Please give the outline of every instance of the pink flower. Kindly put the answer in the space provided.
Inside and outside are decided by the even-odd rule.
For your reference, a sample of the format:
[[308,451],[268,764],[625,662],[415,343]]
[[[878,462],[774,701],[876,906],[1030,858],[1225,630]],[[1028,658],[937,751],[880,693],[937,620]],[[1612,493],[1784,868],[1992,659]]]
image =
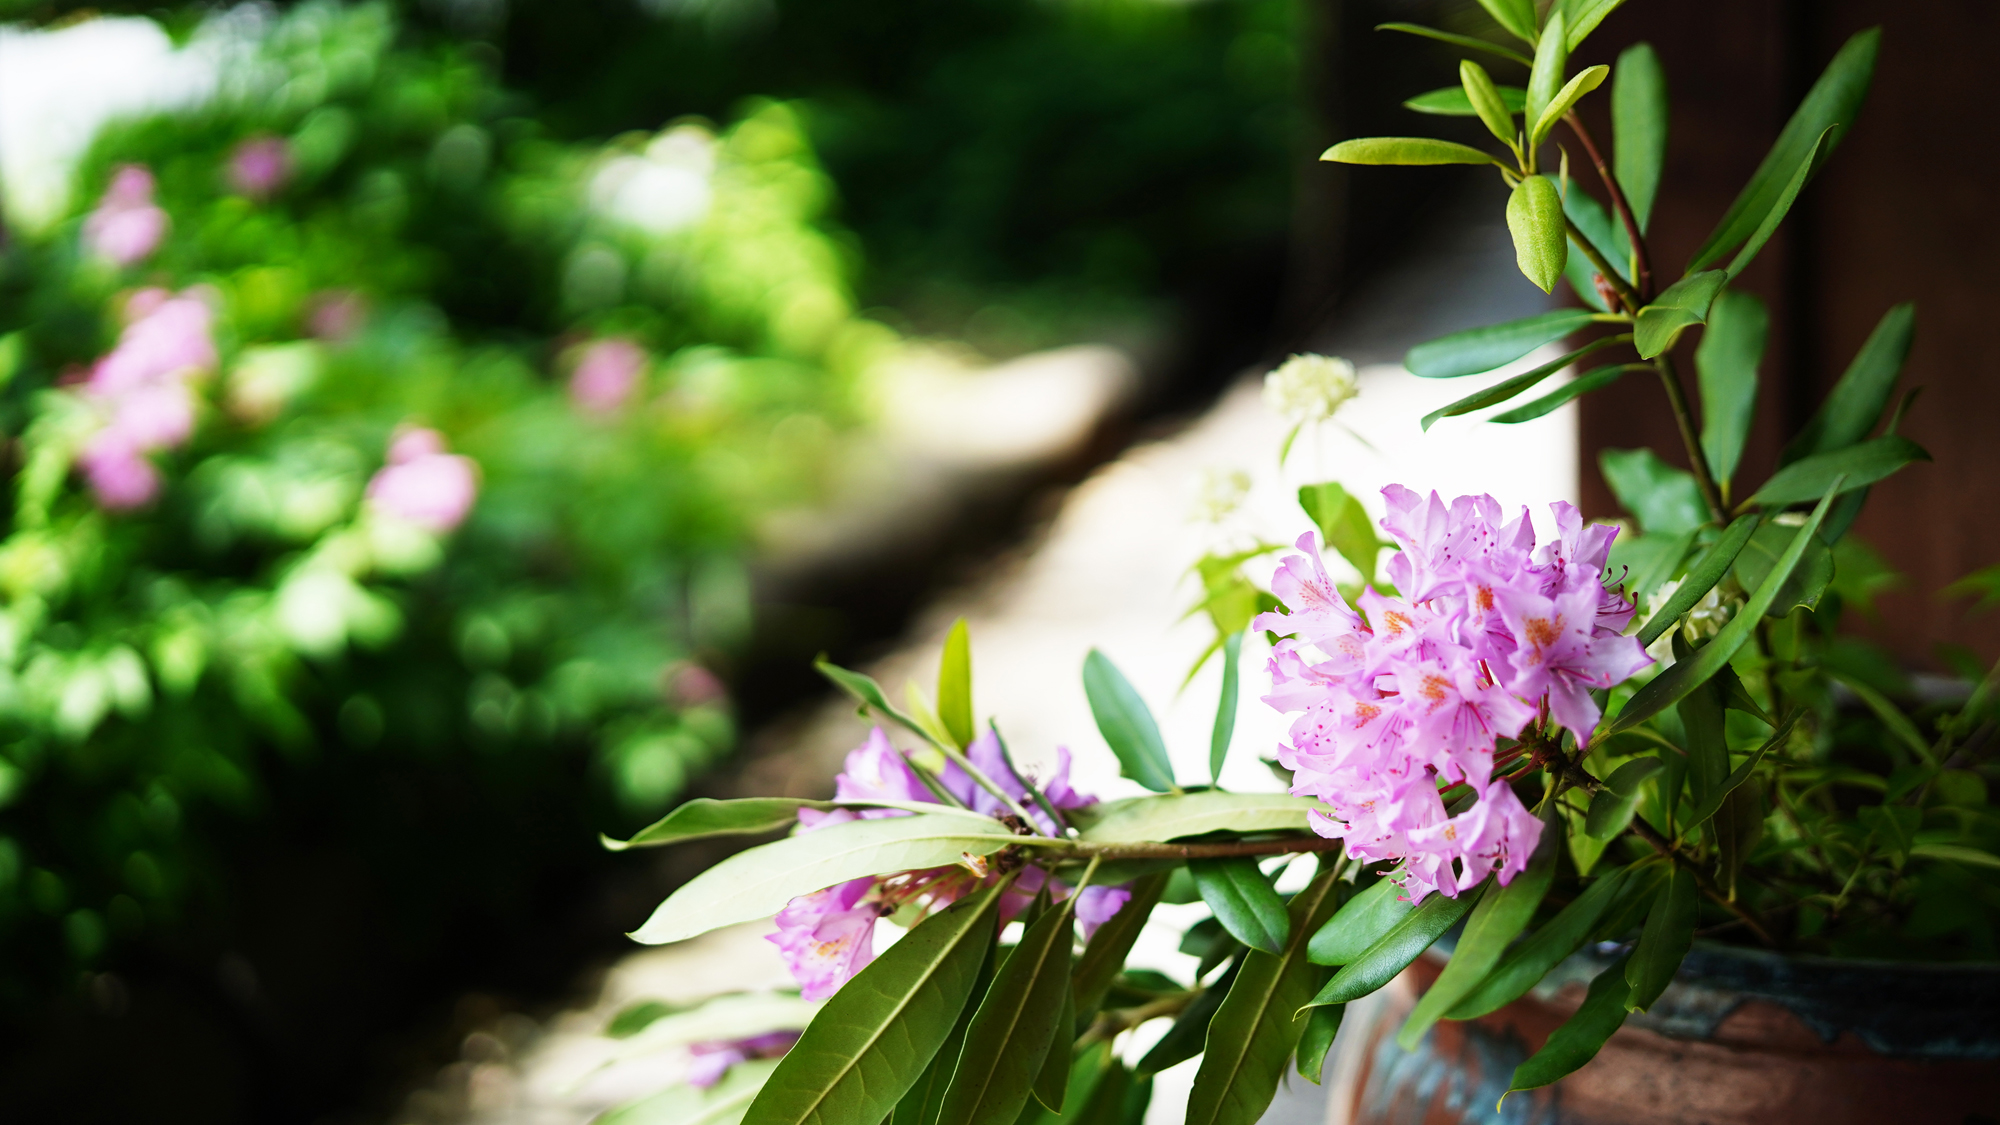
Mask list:
[[158,493],[161,483],[158,471],[142,453],[125,442],[92,438],[78,458],[100,507],[114,511],[132,510],[150,503]]
[[861,878],[793,899],[776,917],[778,932],[765,938],[777,946],[790,971],[801,986],[801,996],[808,1000],[824,1000],[873,960],[873,927],[884,912],[880,903],[862,901],[876,885],[873,878]]
[[1652,662],[1637,639],[1599,627],[1601,592],[1590,587],[1549,596],[1510,590],[1499,599],[1502,614],[1519,645],[1510,657],[1509,689],[1529,698],[1547,697],[1551,714],[1560,725],[1575,733],[1579,746],[1585,743],[1602,713],[1589,691],[1610,688]]
[[1083,942],[1088,942],[1100,926],[1115,917],[1130,901],[1131,893],[1129,886],[1105,886],[1093,885],[1083,889],[1077,896],[1075,912]]
[[130,320],[121,333],[117,345],[95,364],[87,381],[88,392],[101,397],[117,397],[145,385],[194,379],[212,372],[219,361],[212,336],[213,313],[207,303],[189,291],[173,296],[163,289],[151,288],[138,291],[127,302],[125,311]]
[[365,299],[358,293],[347,290],[328,290],[315,295],[310,302],[307,323],[308,332],[316,338],[332,342],[343,342],[353,337],[361,328],[366,318],[367,308]]
[[733,1065],[752,1059],[782,1057],[800,1038],[801,1032],[794,1030],[769,1032],[741,1039],[695,1042],[688,1047],[694,1058],[687,1077],[688,1084],[703,1088],[714,1086]]
[[569,392],[574,403],[589,414],[606,415],[613,413],[630,398],[648,361],[647,353],[634,342],[619,336],[594,341],[583,350],[570,379]]
[[386,465],[376,473],[367,486],[366,499],[380,511],[438,534],[446,534],[458,526],[469,512],[478,492],[478,468],[470,458],[446,453],[443,437],[434,430],[415,428],[403,431],[392,441]]
[[167,213],[153,203],[155,180],[149,169],[142,165],[128,164],[117,169],[97,207],[84,221],[82,242],[90,252],[121,267],[134,265],[150,256],[164,238],[170,222]]
[[194,430],[197,403],[190,383],[214,370],[218,356],[209,331],[212,315],[206,302],[186,293],[174,297],[161,289],[140,290],[127,302],[126,311],[131,318],[114,349],[96,363],[80,391],[105,420],[85,442],[78,460],[102,508],[125,511],[149,503],[161,489],[161,477],[146,455],[183,444]]
[[280,138],[266,136],[247,139],[236,146],[228,160],[227,177],[232,188],[241,194],[260,201],[268,198],[281,189],[288,180],[291,172],[291,157],[287,143]]
[[[846,801],[891,800],[909,802],[935,802],[936,798],[903,757],[891,744],[885,731],[879,726],[872,728],[865,744],[847,754],[843,772],[836,777],[836,799]],[[862,818],[910,815],[894,809],[870,809],[859,812]]]

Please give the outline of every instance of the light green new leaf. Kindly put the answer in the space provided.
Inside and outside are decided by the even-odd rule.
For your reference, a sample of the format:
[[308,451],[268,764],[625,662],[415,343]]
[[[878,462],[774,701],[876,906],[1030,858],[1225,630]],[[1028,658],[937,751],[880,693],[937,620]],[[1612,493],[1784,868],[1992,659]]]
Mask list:
[[1169,879],[1169,873],[1162,872],[1142,877],[1133,883],[1130,899],[1111,919],[1101,924],[1086,945],[1074,968],[1072,988],[1077,1013],[1090,1016],[1096,1012],[1151,914],[1161,900]]
[[1701,270],[1750,237],[1761,224],[1829,129],[1837,130],[1825,146],[1828,154],[1857,116],[1871,81],[1880,42],[1880,28],[1872,28],[1851,36],[1813,86],[1751,178],[1714,231],[1695,254],[1688,267],[1690,272]]
[[1546,138],[1557,122],[1561,120],[1583,96],[1596,89],[1610,73],[1610,67],[1597,64],[1574,75],[1548,103],[1535,123],[1530,140],[1530,145],[1538,145]]
[[1505,957],[1477,986],[1446,1013],[1447,1019],[1470,1020],[1497,1010],[1526,994],[1553,968],[1581,948],[1624,885],[1629,868],[1619,868],[1608,872],[1591,882],[1580,895]]
[[1646,42],[1625,49],[1617,59],[1611,99],[1614,174],[1642,234],[1646,231],[1665,161],[1669,124],[1669,101],[1665,72],[1655,51]]
[[1375,25],[1375,31],[1394,31],[1426,38],[1467,49],[1485,52],[1526,67],[1532,66],[1532,60],[1526,55],[1488,40],[1452,33],[1429,27],[1405,22],[1389,22]]
[[1481,5],[1502,28],[1527,43],[1535,44],[1537,35],[1537,19],[1534,0],[1478,0]]
[[594,1119],[594,1125],[739,1125],[752,1101],[779,1063],[776,1059],[755,1059],[739,1063],[729,1068],[718,1082],[706,1088],[680,1083],[662,1092],[613,1110]]
[[745,1115],[745,1125],[825,1125],[836,1122],[882,1122],[916,1082],[951,1031],[970,996],[995,934],[1000,887],[975,893],[919,924],[836,992],[772,1073]]
[[842,668],[823,659],[815,660],[814,667],[837,686],[846,691],[865,706],[942,749],[935,735],[917,720],[899,711],[889,704],[879,684],[869,676]]
[[[1476,116],[1477,112],[1463,85],[1429,91],[1406,100],[1402,103],[1404,107],[1417,112],[1443,116]],[[1520,113],[1525,105],[1525,91],[1519,87],[1497,86],[1497,90],[1503,112]]]
[[1374,581],[1376,563],[1382,544],[1374,523],[1361,503],[1336,481],[1304,485],[1298,491],[1298,501],[1320,532],[1322,544],[1333,548],[1355,568],[1364,583]]
[[1697,914],[1697,889],[1693,871],[1675,863],[1649,912],[1641,936],[1625,968],[1625,977],[1630,989],[1625,1005],[1628,1011],[1645,1011],[1655,1002],[1670,982],[1692,944]]
[[985,857],[1021,840],[997,821],[965,811],[942,811],[911,816],[850,821],[752,848],[725,859],[676,890],[631,937],[644,944],[658,944],[682,940],[716,928],[773,915],[795,897],[861,877],[956,864],[964,853]]
[[1387,984],[1470,910],[1490,887],[1491,878],[1454,899],[1434,892],[1357,958],[1343,966],[1310,1003],[1315,1006],[1346,1003],[1367,995]]
[[1319,159],[1326,161],[1365,165],[1411,165],[1492,164],[1499,163],[1492,156],[1480,150],[1458,143],[1428,138],[1392,137],[1373,137],[1344,141],[1326,150]]
[[606,850],[619,851],[636,847],[660,846],[701,838],[736,835],[761,835],[788,828],[797,823],[796,812],[803,807],[829,809],[835,807],[832,803],[784,798],[751,798],[725,801],[706,798],[697,798],[682,803],[665,816],[624,841],[599,836]]
[[1552,412],[1572,400],[1610,385],[1631,372],[1652,370],[1648,365],[1632,363],[1608,365],[1593,369],[1560,388],[1525,405],[1494,416],[1487,420],[1494,423],[1511,424],[1529,421]]
[[1312,1013],[1303,1010],[1325,971],[1306,960],[1304,942],[1332,911],[1337,898],[1335,875],[1327,870],[1293,898],[1289,908],[1289,939],[1277,952],[1251,952],[1207,1029],[1206,1048],[1191,1090],[1184,1119],[1187,1125],[1254,1125],[1269,1107],[1286,1067],[1311,1022]]
[[[1785,618],[1796,608],[1815,608],[1834,575],[1835,568],[1832,552],[1819,535],[1815,535],[1792,575],[1780,589],[1767,611],[1767,617]],[[1781,524],[1767,523],[1760,527],[1737,558],[1732,569],[1739,585],[1746,589],[1757,589],[1793,539],[1792,529]]]
[[1634,347],[1643,358],[1651,359],[1669,350],[1683,331],[1692,326],[1704,323],[1714,300],[1728,281],[1730,274],[1721,270],[1710,270],[1686,276],[1658,295],[1653,302],[1640,310],[1634,330]]
[[954,623],[946,639],[940,666],[937,694],[937,713],[946,731],[962,750],[972,742],[975,733],[969,633],[965,619],[961,616]]
[[1278,894],[1253,857],[1227,857],[1190,860],[1187,865],[1205,904],[1231,935],[1252,949],[1274,954],[1282,952],[1289,937],[1285,902]]
[[1678,534],[1694,530],[1707,522],[1707,510],[1692,474],[1667,464],[1649,449],[1624,450],[1608,449],[1600,453],[1599,464],[1602,475],[1624,509],[1634,516],[1646,534]]
[[1210,764],[1212,781],[1218,784],[1232,739],[1238,708],[1240,651],[1243,634],[1237,631],[1224,638],[1223,653],[1223,679],[1216,715],[1211,732]]
[[1545,176],[1530,175],[1514,187],[1506,208],[1506,220],[1516,251],[1518,267],[1525,276],[1545,292],[1551,292],[1557,280],[1561,278],[1567,261],[1567,230],[1560,195],[1554,183]]
[[1629,990],[1625,975],[1629,957],[1613,964],[1594,979],[1579,1010],[1553,1032],[1541,1050],[1516,1067],[1510,1083],[1509,1093],[1548,1085],[1579,1069],[1593,1058],[1624,1021]]
[[1898,435],[1889,435],[1795,461],[1781,469],[1762,485],[1746,503],[1773,506],[1801,503],[1821,494],[1837,478],[1844,478],[1840,491],[1844,492],[1870,485],[1888,477],[1912,462],[1932,460],[1931,456],[1918,444]]
[[1423,417],[1420,428],[1427,431],[1434,422],[1444,417],[1458,416],[1510,400],[1549,376],[1571,365],[1576,360],[1630,340],[1629,335],[1619,334],[1599,338],[1574,351],[1433,411]]
[[1533,123],[1539,121],[1563,84],[1568,60],[1567,28],[1564,13],[1558,8],[1552,11],[1540,37],[1532,39],[1536,48],[1527,89],[1527,101],[1524,109],[1525,121]]
[[1323,807],[1316,799],[1279,793],[1240,793],[1209,790],[1167,796],[1124,798],[1069,811],[1068,815],[1084,841],[1105,844],[1171,840],[1219,831],[1246,833],[1306,831],[1308,811]]
[[1415,905],[1402,897],[1402,888],[1389,878],[1382,878],[1341,905],[1336,914],[1310,938],[1308,949],[1309,958],[1317,965],[1344,965],[1358,959],[1410,914]]
[[1511,116],[1525,106],[1526,93],[1522,91],[1519,105],[1510,105],[1484,68],[1472,60],[1467,59],[1460,62],[1461,88],[1466,103],[1495,137],[1511,147],[1518,145],[1519,139]]
[[1307,1015],[1307,1024],[1295,1051],[1296,1068],[1301,1077],[1316,1084],[1321,1084],[1325,1060],[1337,1036],[1344,1014],[1344,1004],[1309,1008]]
[[1622,832],[1629,823],[1643,792],[1643,784],[1664,766],[1658,757],[1643,757],[1624,763],[1606,779],[1604,787],[1591,797],[1586,820],[1586,834],[1594,839],[1607,840]]
[[1536,348],[1570,334],[1594,322],[1597,315],[1588,310],[1559,309],[1499,324],[1460,331],[1419,344],[1408,351],[1403,364],[1411,374],[1426,378],[1451,378],[1491,371],[1530,353]]
[[1912,345],[1915,325],[1915,305],[1907,303],[1893,307],[1882,317],[1831,392],[1799,435],[1786,445],[1780,458],[1782,465],[1817,454],[1835,451],[1862,441],[1873,430],[1888,403]]
[[945,1094],[938,1121],[959,1125],[1011,1125],[1026,1105],[1050,1047],[1070,986],[1074,915],[1067,906],[1049,909],[1026,930],[1017,946],[1001,965],[967,1029],[957,1065]]
[[1568,27],[1567,40],[1569,50],[1573,52],[1608,15],[1622,4],[1624,0],[1563,0],[1562,5]]
[[1122,774],[1155,791],[1163,792],[1176,788],[1171,765],[1156,722],[1149,708],[1126,678],[1102,652],[1093,648],[1086,658],[1082,675],[1085,691],[1099,731],[1120,762]]
[[1700,439],[1714,478],[1725,490],[1735,473],[1748,438],[1758,390],[1758,366],[1764,355],[1770,320],[1765,304],[1753,294],[1734,289],[1724,291],[1711,306],[1708,324],[1695,354],[1703,425]]
[[1760,517],[1753,513],[1739,517],[1731,523],[1721,536],[1686,573],[1666,603],[1648,619],[1636,635],[1642,645],[1650,645],[1676,623],[1682,615],[1695,606],[1722,578],[1758,530]]

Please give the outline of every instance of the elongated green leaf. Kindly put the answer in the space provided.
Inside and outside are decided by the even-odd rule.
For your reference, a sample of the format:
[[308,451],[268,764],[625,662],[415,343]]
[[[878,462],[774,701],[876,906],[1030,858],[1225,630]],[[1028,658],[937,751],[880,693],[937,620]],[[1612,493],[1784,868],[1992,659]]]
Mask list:
[[1411,963],[1474,906],[1491,883],[1491,879],[1453,899],[1436,892],[1429,896],[1359,957],[1343,966],[1311,1002],[1313,1006],[1345,1003],[1369,994],[1386,984]]
[[1721,269],[1689,274],[1665,290],[1639,313],[1634,332],[1635,348],[1643,359],[1651,359],[1669,350],[1685,329],[1705,322],[1713,301],[1729,279],[1729,274]]
[[1167,1032],[1133,1068],[1136,1076],[1148,1077],[1202,1053],[1210,1022],[1223,1003],[1242,967],[1240,959],[1214,983],[1208,986],[1178,1015]]
[[1481,5],[1503,29],[1530,44],[1535,43],[1537,32],[1537,17],[1533,0],[1478,0]]
[[1800,503],[1821,495],[1836,478],[1843,478],[1842,492],[1870,485],[1888,477],[1912,462],[1932,460],[1927,451],[1909,439],[1896,435],[1889,435],[1795,461],[1779,470],[1746,503],[1770,506]]
[[[1834,576],[1833,553],[1820,536],[1815,535],[1802,558],[1767,610],[1767,616],[1783,618],[1799,607],[1814,608]],[[1759,586],[1793,539],[1792,529],[1782,524],[1768,523],[1761,526],[1735,561],[1733,568],[1738,584],[1748,590]]]
[[1430,989],[1423,994],[1398,1034],[1396,1042],[1406,1051],[1413,1051],[1433,1025],[1486,979],[1517,936],[1528,926],[1553,881],[1562,844],[1559,827],[1545,819],[1541,836],[1529,865],[1506,885],[1490,888],[1467,918],[1466,926],[1445,967]]
[[1646,231],[1665,160],[1669,121],[1669,101],[1665,72],[1654,49],[1644,42],[1623,50],[1617,60],[1611,98],[1614,151],[1614,175],[1632,211],[1634,221],[1642,233]]
[[1725,710],[1718,676],[1690,691],[1675,707],[1683,728],[1688,761],[1689,798],[1698,805],[1720,789],[1729,771],[1728,751],[1724,729]]
[[[1463,86],[1453,86],[1426,92],[1404,101],[1402,106],[1417,112],[1445,116],[1476,116],[1477,112]],[[1497,86],[1497,91],[1503,112],[1520,113],[1525,103],[1525,91],[1519,87]]]
[[1707,510],[1693,476],[1686,471],[1669,465],[1648,449],[1627,450],[1606,449],[1599,456],[1600,472],[1622,506],[1637,519],[1645,533],[1675,535],[1695,530],[1707,521]]
[[1250,948],[1274,954],[1282,952],[1289,936],[1285,903],[1251,856],[1190,860],[1188,866],[1205,903],[1227,931]]
[[1374,31],[1395,31],[1431,39],[1467,49],[1485,52],[1519,64],[1524,67],[1532,67],[1532,60],[1526,55],[1507,47],[1474,37],[1456,34],[1425,26],[1404,22],[1390,22],[1376,25]]
[[[1518,145],[1519,139],[1513,124],[1512,114],[1519,111],[1519,107],[1511,107],[1483,67],[1470,59],[1460,60],[1461,91],[1468,108],[1479,117],[1493,135],[1503,143],[1512,146]],[[1525,105],[1525,92],[1522,92],[1522,105]]]
[[2000,869],[2000,856],[1973,847],[1949,844],[1917,844],[1908,851],[1911,856],[1958,863],[1969,866]]
[[1542,345],[1561,338],[1593,322],[1596,314],[1588,310],[1562,309],[1533,315],[1514,321],[1461,331],[1411,347],[1405,358],[1405,366],[1411,374],[1426,378],[1451,378],[1490,371],[1518,359]]
[[1051,1111],[1044,1105],[1029,1104],[1016,1125],[1087,1125],[1105,1119],[1100,1115],[1093,1115],[1093,1102],[1112,1066],[1123,1067],[1112,1057],[1113,1045],[1110,1040],[1102,1040],[1076,1053],[1068,1072],[1068,1082],[1060,1102],[1069,1112]]
[[938,716],[945,729],[961,750],[970,745],[975,733],[969,633],[965,619],[961,617],[954,622],[945,642],[940,668],[937,692]]
[[793,898],[860,877],[956,864],[963,854],[990,855],[1020,840],[995,820],[958,810],[902,817],[858,820],[783,839],[738,853],[702,873],[673,893],[631,937],[647,945],[687,939],[711,929],[773,915]]
[[821,1125],[832,1122],[879,1122],[889,1115],[931,1061],[965,1007],[996,931],[998,887],[975,893],[919,924],[836,992],[771,1075],[744,1116],[746,1125]]
[[1596,65],[1585,69],[1571,78],[1548,103],[1535,123],[1531,137],[1531,144],[1538,145],[1546,138],[1553,128],[1574,106],[1577,101],[1601,85],[1610,72],[1610,67],[1603,65]]
[[1012,954],[1002,963],[966,1031],[965,1040],[938,1120],[956,1125],[1011,1125],[1026,1104],[1053,1039],[1070,985],[1074,914],[1065,907],[1048,910],[1026,930]]
[[1746,240],[1765,219],[1802,164],[1806,163],[1822,135],[1830,129],[1838,129],[1826,147],[1829,153],[1858,114],[1870,84],[1879,48],[1880,28],[1862,31],[1848,40],[1810,90],[1758,168],[1711,235],[1696,252],[1688,267],[1690,272],[1700,270]]
[[1071,818],[1085,840],[1094,843],[1127,843],[1171,840],[1218,831],[1255,832],[1303,831],[1308,827],[1307,812],[1322,807],[1315,799],[1278,793],[1236,793],[1211,790],[1158,797],[1125,798],[1071,811]]
[[1515,409],[1494,416],[1488,420],[1495,423],[1514,424],[1529,421],[1552,412],[1572,400],[1610,385],[1631,372],[1652,370],[1647,365],[1633,363],[1603,366],[1593,369],[1553,392]]
[[1098,927],[1076,962],[1072,985],[1076,1008],[1080,1016],[1089,1016],[1096,1012],[1166,888],[1170,876],[1163,872],[1142,877],[1133,882],[1130,899],[1118,913]]
[[1337,897],[1333,871],[1326,871],[1293,898],[1289,908],[1289,938],[1279,952],[1251,952],[1234,983],[1208,1027],[1204,1055],[1192,1087],[1184,1120],[1189,1125],[1254,1125],[1269,1107],[1283,1073],[1311,1020],[1311,1013],[1302,1009],[1320,983],[1325,971],[1307,961],[1304,942],[1332,913]]
[[1093,648],[1086,658],[1083,673],[1084,688],[1099,731],[1120,762],[1122,774],[1160,793],[1176,788],[1171,765],[1155,719],[1138,692],[1103,653]]
[[1831,128],[1814,145],[1805,161],[1801,163],[1771,208],[1732,260],[1726,271],[1730,279],[1740,276],[1773,235],[1787,216],[1797,197],[1831,148],[1836,130]]
[[1568,48],[1573,52],[1608,15],[1622,4],[1624,0],[1563,0],[1562,6],[1568,27],[1567,36]]
[[681,1083],[655,1095],[613,1110],[595,1119],[596,1125],[738,1125],[749,1106],[780,1060],[757,1059],[739,1063],[729,1068],[718,1082],[706,1088]]
[[1402,888],[1389,878],[1382,878],[1341,905],[1336,914],[1310,938],[1308,956],[1314,963],[1324,965],[1344,965],[1358,959],[1413,911],[1415,905],[1403,897]]
[[1623,764],[1607,778],[1604,787],[1591,797],[1586,822],[1586,833],[1594,839],[1608,840],[1624,830],[1629,823],[1643,791],[1643,784],[1665,765],[1658,757],[1643,757]]
[[1481,165],[1498,163],[1492,156],[1478,149],[1454,142],[1428,138],[1396,137],[1373,137],[1343,141],[1327,149],[1319,159],[1325,161],[1364,165],[1395,165],[1418,166],[1464,164]]
[[1695,353],[1702,412],[1701,443],[1715,480],[1726,489],[1735,472],[1748,438],[1758,390],[1758,367],[1765,351],[1770,315],[1760,298],[1739,290],[1725,290],[1711,306],[1709,324]]
[[1563,84],[1568,60],[1567,28],[1564,13],[1558,8],[1551,12],[1539,38],[1529,37],[1535,45],[1534,61],[1527,87],[1527,100],[1524,112],[1526,121],[1531,123],[1539,121]]
[[1309,1008],[1307,1012],[1307,1023],[1295,1052],[1296,1068],[1301,1077],[1316,1084],[1321,1084],[1325,1061],[1336,1038],[1344,1015],[1344,1004]]
[[989,945],[972,988],[949,1034],[925,1068],[918,1080],[903,1096],[896,1107],[889,1125],[944,1125],[941,1117],[944,1096],[949,1087],[967,1031],[981,999],[987,994],[1002,950],[996,945]]
[[[1580,235],[1584,243],[1595,248],[1620,278],[1629,275],[1629,251],[1615,248],[1626,244],[1622,236],[1622,227],[1615,226],[1609,214],[1586,190],[1573,186],[1563,195],[1564,212],[1572,227],[1572,241]],[[1601,312],[1623,311],[1621,302],[1613,295],[1608,297],[1598,283],[1598,269],[1587,253],[1570,253],[1566,262],[1565,277],[1574,293],[1590,307]]]
[[1219,784],[1221,774],[1232,740],[1238,708],[1240,651],[1243,633],[1230,633],[1224,640],[1223,659],[1223,679],[1216,716],[1211,731],[1210,763],[1212,780]]
[[1567,232],[1560,195],[1554,183],[1545,176],[1533,175],[1524,178],[1514,188],[1506,208],[1506,218],[1516,251],[1518,267],[1525,276],[1545,292],[1551,292],[1557,280],[1561,278],[1567,261]]
[[1835,451],[1862,441],[1881,418],[1909,353],[1915,328],[1915,305],[1907,303],[1894,307],[1883,316],[1835,386],[1803,430],[1784,449],[1780,462],[1787,464],[1809,456]]
[[[1059,1115],[1063,1111],[1071,1081],[1077,1018],[1074,993],[1068,982],[1064,981],[1063,1002],[1052,1039],[1032,1087],[1033,1098],[1042,1108]],[[1029,1109],[1035,1108],[1031,1102]]]
[[1686,835],[1717,813],[1730,793],[1749,779],[1757,765],[1767,752],[1784,743],[1797,719],[1796,714],[1775,730],[1774,734],[1733,771],[1703,800],[1697,803],[1682,828],[1682,834]]
[[1686,573],[1668,601],[1646,621],[1637,634],[1641,644],[1649,646],[1677,622],[1679,618],[1701,600],[1721,579],[1756,533],[1761,518],[1753,513],[1737,517],[1720,537]]
[[1526,994],[1553,968],[1582,947],[1625,883],[1628,869],[1619,867],[1593,880],[1576,899],[1517,947],[1469,993],[1447,1012],[1447,1018],[1460,1020],[1471,1019],[1493,1012]]
[[847,692],[868,708],[872,708],[880,715],[900,725],[935,745],[939,743],[935,735],[917,720],[899,711],[889,704],[879,684],[867,675],[850,671],[821,659],[815,661],[814,667],[833,683]]
[[1629,341],[1630,337],[1622,334],[1597,338],[1581,348],[1431,412],[1421,420],[1421,428],[1426,431],[1440,418],[1461,415],[1509,400],[1551,375],[1567,367],[1577,360],[1601,350]]
[[1680,568],[1695,538],[1694,530],[1674,534],[1659,533],[1620,537],[1613,542],[1607,566],[1609,573],[1623,577],[1622,585],[1638,603],[1642,603],[1660,589],[1670,575]]
[[797,823],[796,812],[801,807],[828,809],[835,807],[831,803],[784,798],[751,798],[725,801],[706,798],[697,798],[682,803],[664,817],[624,841],[599,837],[606,850],[619,851],[636,847],[659,846],[708,837],[738,835],[761,835],[791,827]]
[[1299,503],[1320,530],[1323,545],[1332,547],[1356,569],[1364,583],[1375,579],[1375,566],[1382,544],[1374,523],[1359,500],[1351,495],[1337,481],[1303,485],[1298,492]]
[[1518,1066],[1511,1077],[1509,1093],[1548,1085],[1579,1069],[1593,1058],[1624,1021],[1629,990],[1625,974],[1629,959],[1621,959],[1598,975],[1593,981],[1579,1010],[1552,1033],[1542,1049]]
[[1693,872],[1676,863],[1654,901],[1638,943],[1626,965],[1625,978],[1631,989],[1625,1005],[1628,1011],[1646,1011],[1668,986],[1691,945],[1697,914],[1697,889]]

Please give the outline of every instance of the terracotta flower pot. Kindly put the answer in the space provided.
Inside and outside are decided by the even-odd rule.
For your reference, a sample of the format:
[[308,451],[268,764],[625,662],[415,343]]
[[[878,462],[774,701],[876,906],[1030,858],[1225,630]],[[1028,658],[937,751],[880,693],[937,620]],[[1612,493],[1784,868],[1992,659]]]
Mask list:
[[1495,1110],[1513,1072],[1580,1003],[1588,980],[1609,961],[1583,953],[1558,968],[1536,992],[1478,1021],[1440,1022],[1413,1053],[1399,1050],[1394,1038],[1419,994],[1435,980],[1443,962],[1422,957],[1343,1028],[1332,1121],[1360,1125],[1783,1125],[1792,1121],[1817,1125],[2000,1125],[2000,965],[1912,965],[1786,957],[1723,947],[1697,947],[1651,1012],[1632,1016],[1591,1063],[1552,1087],[1511,1096]]

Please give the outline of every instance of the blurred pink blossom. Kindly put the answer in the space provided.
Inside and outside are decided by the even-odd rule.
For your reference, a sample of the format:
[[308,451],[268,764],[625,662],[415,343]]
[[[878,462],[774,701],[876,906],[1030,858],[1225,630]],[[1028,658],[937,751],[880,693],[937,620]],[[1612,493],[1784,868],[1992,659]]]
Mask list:
[[365,498],[381,511],[439,534],[448,533],[464,521],[478,493],[477,465],[467,457],[447,453],[443,437],[433,429],[411,428],[402,431],[391,441],[386,464],[368,483]]
[[102,508],[125,511],[149,503],[158,493],[162,480],[147,454],[183,444],[193,432],[197,407],[192,382],[212,372],[218,360],[210,332],[212,314],[207,304],[189,291],[175,296],[162,289],[146,289],[132,296],[124,310],[130,319],[114,349],[95,364],[80,391],[104,417],[103,425],[86,440],[78,460]]
[[117,169],[97,207],[84,221],[83,240],[87,250],[122,267],[134,265],[150,256],[164,238],[169,225],[168,214],[153,203],[155,180],[149,169],[142,165],[128,164]]
[[280,138],[263,136],[248,139],[238,144],[229,157],[227,172],[229,183],[237,192],[259,201],[269,198],[282,188],[290,177],[291,157],[287,143]]
[[355,291],[337,289],[320,292],[310,300],[307,321],[308,331],[316,338],[333,342],[341,342],[351,338],[360,330],[366,318],[367,308],[365,299]]
[[800,1037],[801,1033],[795,1030],[781,1030],[740,1039],[696,1042],[688,1046],[694,1058],[686,1079],[690,1085],[705,1088],[715,1084],[736,1064],[752,1059],[777,1058],[787,1053]]
[[568,384],[573,402],[586,412],[602,415],[614,412],[630,398],[647,363],[647,353],[633,341],[620,337],[609,337],[586,345]]

